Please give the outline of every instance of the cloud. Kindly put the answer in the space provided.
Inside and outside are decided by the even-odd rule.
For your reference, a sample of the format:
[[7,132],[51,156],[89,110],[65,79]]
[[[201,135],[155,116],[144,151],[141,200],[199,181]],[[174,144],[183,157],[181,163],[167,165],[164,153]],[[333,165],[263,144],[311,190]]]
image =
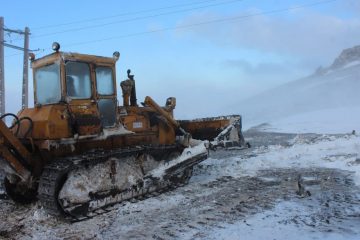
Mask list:
[[348,0],[346,1],[341,1],[340,5],[341,7],[345,7],[346,10],[356,14],[359,16],[360,16],[360,1],[358,0]]
[[278,73],[284,74],[284,71],[288,72],[290,67],[285,65],[287,64],[280,63],[266,62],[262,62],[257,64],[253,64],[246,60],[242,59],[230,59],[232,60],[227,60],[223,62],[224,67],[235,68],[241,70],[244,74],[259,75],[276,74],[280,74]]
[[[310,10],[291,11],[291,15],[262,15],[231,22],[225,22],[217,24],[207,24],[182,31],[183,36],[189,35],[193,37],[203,38],[216,44],[230,47],[255,49],[259,51],[269,52],[302,58],[305,61],[310,61],[313,65],[328,64],[345,48],[360,44],[360,19],[353,18],[349,19],[344,19],[334,16],[326,15],[314,12]],[[209,14],[205,13],[197,14],[188,17],[181,22],[179,26],[187,25],[219,19],[241,16],[249,14],[249,13],[242,12],[231,16]],[[360,5],[354,2],[355,6]]]

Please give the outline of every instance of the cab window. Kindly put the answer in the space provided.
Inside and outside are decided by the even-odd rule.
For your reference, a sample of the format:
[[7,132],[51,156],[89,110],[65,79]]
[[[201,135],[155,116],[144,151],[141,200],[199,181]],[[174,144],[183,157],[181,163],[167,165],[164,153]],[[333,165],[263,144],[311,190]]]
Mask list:
[[60,72],[60,65],[56,63],[39,68],[35,70],[35,77],[36,99],[36,103],[41,104],[47,104],[58,103],[61,99],[61,95]]
[[66,65],[65,69],[66,73],[66,88],[67,96],[74,99],[87,99],[91,97],[91,89],[90,70],[89,65],[85,63],[77,62],[67,62]]
[[97,67],[96,70],[96,78],[97,90],[98,94],[103,95],[113,95],[115,91],[114,90],[113,77],[113,73],[111,68],[107,67]]

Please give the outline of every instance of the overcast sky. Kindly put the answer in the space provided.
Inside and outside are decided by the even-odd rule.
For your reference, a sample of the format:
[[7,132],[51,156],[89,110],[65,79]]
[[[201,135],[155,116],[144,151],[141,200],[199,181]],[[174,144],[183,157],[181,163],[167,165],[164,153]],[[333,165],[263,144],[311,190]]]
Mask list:
[[[168,96],[175,96],[177,100],[176,116],[180,118],[188,118],[210,116],[222,114],[221,107],[251,96],[265,90],[311,74],[317,67],[330,65],[336,56],[345,48],[360,44],[360,0],[338,0],[332,1],[306,0],[199,0],[167,1],[163,0],[143,1],[100,1],[96,0],[80,1],[39,1],[1,0],[0,15],[4,17],[6,28],[23,29],[26,25],[31,29],[30,49],[41,49],[35,53],[37,57],[50,53],[52,41],[58,41],[61,45],[61,50],[107,56],[111,56],[114,51],[122,53],[117,65],[117,83],[126,78],[126,71],[129,67],[135,75],[140,102],[148,94],[162,105]],[[8,112],[17,112],[21,105],[22,57],[20,51],[5,48],[6,106]],[[5,37],[7,43],[20,46],[24,43],[20,35],[12,34]]]

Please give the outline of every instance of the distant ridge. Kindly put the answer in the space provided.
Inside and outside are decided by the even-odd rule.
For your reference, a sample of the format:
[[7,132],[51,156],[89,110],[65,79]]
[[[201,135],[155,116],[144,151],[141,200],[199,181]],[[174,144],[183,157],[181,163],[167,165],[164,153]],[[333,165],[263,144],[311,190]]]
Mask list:
[[232,109],[237,109],[237,111],[243,115],[244,123],[257,124],[267,122],[303,113],[328,109],[340,108],[356,106],[360,106],[360,45],[343,50],[339,56],[334,60],[331,66],[324,68],[318,68],[315,73],[307,77],[292,81],[237,103]]
[[344,68],[355,65],[360,64],[360,45],[358,45],[351,48],[345,49],[341,52],[341,53],[334,61],[332,65],[327,68],[322,68],[321,66],[316,70],[314,75],[320,75],[328,73],[329,71],[333,71],[339,69]]

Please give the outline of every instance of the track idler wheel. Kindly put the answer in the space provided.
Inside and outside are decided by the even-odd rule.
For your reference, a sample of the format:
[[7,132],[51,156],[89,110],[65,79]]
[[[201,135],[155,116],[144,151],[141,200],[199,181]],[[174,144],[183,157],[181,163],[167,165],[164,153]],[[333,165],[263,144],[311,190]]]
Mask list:
[[16,202],[23,204],[28,204],[36,200],[37,194],[37,189],[35,186],[31,186],[31,188],[25,183],[18,181],[14,183],[11,183],[7,176],[4,179],[4,186],[7,194],[10,198]]

